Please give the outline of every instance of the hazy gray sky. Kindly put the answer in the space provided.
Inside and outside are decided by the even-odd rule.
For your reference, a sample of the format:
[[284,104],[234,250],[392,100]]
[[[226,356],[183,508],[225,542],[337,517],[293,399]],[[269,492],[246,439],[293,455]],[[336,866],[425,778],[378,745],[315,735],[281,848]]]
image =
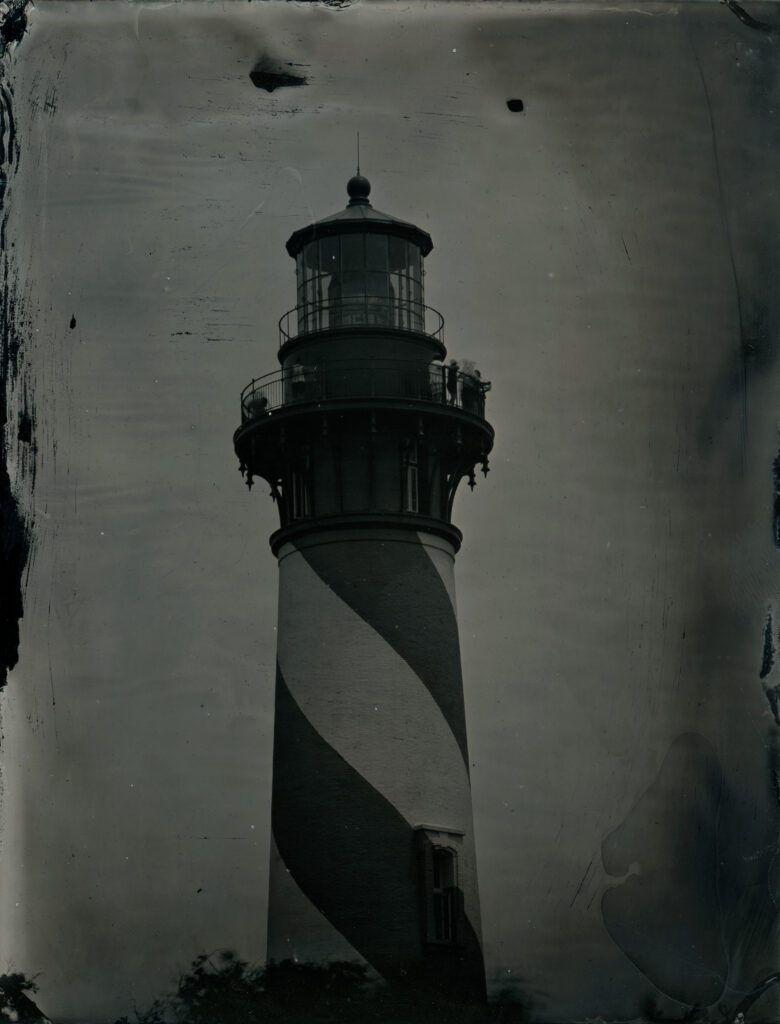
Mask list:
[[[253,960],[264,956],[277,568],[267,544],[276,512],[261,488],[244,489],[230,445],[244,383],[276,366],[277,318],[295,302],[294,267],[283,246],[291,231],[344,206],[357,132],[375,206],[429,230],[436,246],[426,262],[426,301],[443,312],[450,355],[475,359],[492,386],[489,410],[498,435],[488,481],[459,497],[455,519],[466,535],[456,568],[488,975],[524,978],[547,1019],[634,1014],[645,993],[691,1002],[751,984],[775,963],[772,908],[776,801],[769,783],[776,729],[760,676],[767,609],[779,598],[771,522],[779,392],[773,362],[777,322],[777,82],[769,36],[742,25],[723,4],[356,4],[346,9],[290,3],[38,4],[10,67],[22,154],[12,193],[16,267],[25,301],[25,355],[35,419],[34,553],[26,593],[20,660],[2,696],[4,801],[1,965],[39,975],[40,1003],[50,1015],[95,1021],[158,995],[198,952],[226,946]],[[257,60],[305,75],[308,85],[264,93],[247,76]],[[525,113],[509,113],[508,98],[523,98]]]

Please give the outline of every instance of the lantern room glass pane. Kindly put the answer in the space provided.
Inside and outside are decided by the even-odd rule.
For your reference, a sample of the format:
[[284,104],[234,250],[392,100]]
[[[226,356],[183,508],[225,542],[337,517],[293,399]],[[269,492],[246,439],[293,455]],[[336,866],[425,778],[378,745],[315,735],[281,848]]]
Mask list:
[[419,248],[413,243],[408,243],[408,265],[410,274],[416,281],[420,281],[422,273],[421,262],[421,253]]
[[424,330],[422,254],[418,245],[394,234],[375,231],[355,230],[327,236],[308,242],[296,256],[299,329],[314,330],[345,325],[385,325],[414,330]]
[[364,237],[362,234],[346,234],[341,239],[341,267],[342,271],[349,271],[362,270],[364,267],[364,249],[363,245]]
[[389,279],[387,273],[367,271],[366,276],[367,302],[366,308],[367,312],[367,322],[372,325],[383,326],[390,326],[394,322],[389,297]]
[[344,272],[341,276],[341,292],[342,296],[362,296],[366,294],[366,287],[365,274],[361,271]]
[[[339,277],[338,286],[338,300],[331,312],[331,322],[337,325],[347,325],[358,326],[366,323],[366,302],[365,275],[363,271],[345,271]],[[342,256],[344,250],[342,245]]]
[[366,294],[372,297],[386,299],[388,298],[389,290],[389,279],[386,273],[373,272],[369,271],[365,274],[366,280]]
[[319,279],[319,300],[321,307],[321,326],[326,327],[330,325],[330,321],[333,301],[338,301],[340,293],[340,284],[339,279],[340,271],[339,254],[340,248],[338,236],[329,236],[320,240],[319,247],[320,274]]
[[330,275],[339,271],[339,236],[329,236],[320,240],[320,269],[322,273]]
[[306,276],[312,276],[312,273],[318,271],[318,246],[316,240],[305,245],[303,249],[303,254],[304,264],[306,271]]
[[313,315],[317,304],[317,283],[316,278],[309,277],[306,281],[304,291],[304,302],[307,315],[310,319]]
[[391,272],[405,273],[407,256],[405,240],[391,235],[388,239],[389,268]]
[[388,264],[388,239],[386,235],[380,234],[368,233],[365,238],[366,250],[366,268],[369,270],[381,271],[387,274]]

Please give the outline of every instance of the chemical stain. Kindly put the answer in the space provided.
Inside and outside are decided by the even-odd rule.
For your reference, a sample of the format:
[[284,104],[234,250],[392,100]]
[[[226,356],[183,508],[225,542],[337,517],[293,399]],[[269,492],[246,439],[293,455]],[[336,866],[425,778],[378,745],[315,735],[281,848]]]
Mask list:
[[602,913],[607,932],[640,971],[665,994],[689,1006],[708,1006],[715,1002],[723,991],[728,965],[721,939],[718,882],[718,821],[723,777],[716,753],[704,736],[689,733],[679,736],[670,747],[657,776],[620,825],[602,841],[602,859],[607,872],[622,879],[602,896]]
[[[0,274],[2,278],[2,296],[0,300],[0,687],[5,686],[8,671],[18,662],[20,620],[23,614],[23,579],[30,552],[32,523],[21,504],[19,482],[32,488],[34,476],[32,462],[20,454],[19,446],[33,448],[33,417],[22,382],[22,337],[19,326],[19,298],[17,273],[11,250],[7,241],[10,189],[19,162],[13,92],[7,81],[0,84]],[[5,57],[12,44],[19,44],[27,27],[26,3],[10,4],[0,28],[0,57]],[[24,395],[21,411],[13,412],[19,403],[20,392]],[[10,425],[16,419],[16,430]],[[12,486],[12,469],[15,481]]]

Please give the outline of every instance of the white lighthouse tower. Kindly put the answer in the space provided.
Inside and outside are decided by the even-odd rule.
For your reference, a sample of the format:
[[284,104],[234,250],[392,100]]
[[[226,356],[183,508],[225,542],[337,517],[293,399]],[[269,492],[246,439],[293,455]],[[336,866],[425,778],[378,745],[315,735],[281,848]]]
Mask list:
[[267,480],[281,517],[270,543],[280,565],[268,957],[301,961],[360,960],[393,986],[421,988],[434,996],[480,1001],[485,992],[475,851],[453,565],[462,537],[450,520],[456,488],[465,475],[473,487],[477,465],[485,471],[494,433],[484,417],[484,387],[478,376],[444,364],[443,317],[423,304],[423,261],[433,249],[430,236],[416,226],[379,212],[369,203],[370,183],[359,175],[349,180],[347,209],[293,233],[286,246],[296,263],[297,306],[281,320],[280,370],[252,382],[242,393],[242,423],[235,435],[235,448],[250,486],[256,476]]

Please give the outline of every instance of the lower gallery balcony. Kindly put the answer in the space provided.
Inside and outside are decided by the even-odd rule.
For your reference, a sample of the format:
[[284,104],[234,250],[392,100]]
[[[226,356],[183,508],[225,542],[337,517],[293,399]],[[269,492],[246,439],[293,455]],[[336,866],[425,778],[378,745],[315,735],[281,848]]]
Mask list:
[[484,419],[485,395],[491,385],[481,380],[478,371],[457,369],[443,364],[364,359],[360,360],[334,360],[320,366],[297,363],[284,370],[255,379],[241,393],[242,426],[292,406],[346,401],[389,400],[407,400],[452,408]]

